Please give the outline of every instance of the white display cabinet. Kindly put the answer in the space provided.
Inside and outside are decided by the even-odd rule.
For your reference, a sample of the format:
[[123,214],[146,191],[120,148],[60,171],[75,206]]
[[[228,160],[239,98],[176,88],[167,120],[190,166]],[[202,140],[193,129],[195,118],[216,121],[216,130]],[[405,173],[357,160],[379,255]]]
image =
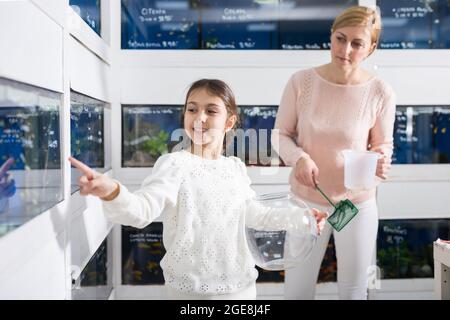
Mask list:
[[[74,15],[68,1],[29,0],[30,1],[1,1],[0,6],[0,31],[2,58],[0,62],[0,78],[26,85],[37,86],[40,90],[55,92],[60,98],[58,109],[59,115],[60,179],[61,196],[57,203],[42,209],[37,216],[27,221],[21,226],[9,231],[0,238],[1,272],[0,297],[4,299],[72,299],[72,280],[77,281],[80,274],[112,228],[112,224],[106,220],[102,213],[101,202],[97,199],[80,197],[78,193],[71,194],[71,169],[67,159],[71,153],[70,103],[71,90],[106,103],[111,101],[111,87],[109,34],[110,26],[109,1],[102,1],[102,13],[105,17],[101,37],[85,25],[84,21]],[[102,151],[111,155],[110,120],[104,123],[105,145]],[[34,192],[47,186],[33,185]],[[28,175],[42,176],[34,169]],[[22,185],[22,178],[16,174],[17,183]],[[46,192],[47,196],[56,196],[58,192]],[[27,178],[26,182],[39,182],[39,180]],[[106,174],[113,174],[108,165]],[[48,129],[42,123],[42,129]]]

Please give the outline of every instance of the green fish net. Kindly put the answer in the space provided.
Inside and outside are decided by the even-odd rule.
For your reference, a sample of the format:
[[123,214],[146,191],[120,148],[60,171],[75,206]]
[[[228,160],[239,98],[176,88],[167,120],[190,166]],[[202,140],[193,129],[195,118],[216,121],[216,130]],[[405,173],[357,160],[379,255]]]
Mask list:
[[341,201],[335,206],[328,197],[324,194],[320,188],[316,185],[317,190],[321,193],[324,198],[334,207],[334,212],[329,216],[327,220],[334,229],[339,232],[341,230],[354,218],[359,211],[355,205],[348,199]]

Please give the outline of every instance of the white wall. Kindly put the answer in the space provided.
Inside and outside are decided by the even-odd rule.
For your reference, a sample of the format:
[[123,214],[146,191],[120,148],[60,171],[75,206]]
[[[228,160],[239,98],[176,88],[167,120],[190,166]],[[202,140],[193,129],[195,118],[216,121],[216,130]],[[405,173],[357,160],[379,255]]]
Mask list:
[[63,53],[62,49],[63,43],[63,27],[51,19],[33,3],[29,1],[2,1],[0,4],[0,22],[2,27],[0,29],[0,50],[2,57],[0,60],[0,68],[1,76],[13,79],[60,92],[63,90]]

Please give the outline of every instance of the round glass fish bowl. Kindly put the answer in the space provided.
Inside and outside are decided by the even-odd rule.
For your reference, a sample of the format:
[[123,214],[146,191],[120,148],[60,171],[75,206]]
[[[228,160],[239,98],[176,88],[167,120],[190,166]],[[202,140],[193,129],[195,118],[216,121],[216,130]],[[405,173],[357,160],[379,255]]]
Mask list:
[[246,218],[246,237],[248,246],[257,266],[266,270],[283,270],[297,266],[301,262],[308,259],[317,240],[318,234],[318,225],[315,217],[307,204],[291,193],[290,192],[280,193],[264,194],[256,198],[256,210],[260,212],[254,214],[256,218]]

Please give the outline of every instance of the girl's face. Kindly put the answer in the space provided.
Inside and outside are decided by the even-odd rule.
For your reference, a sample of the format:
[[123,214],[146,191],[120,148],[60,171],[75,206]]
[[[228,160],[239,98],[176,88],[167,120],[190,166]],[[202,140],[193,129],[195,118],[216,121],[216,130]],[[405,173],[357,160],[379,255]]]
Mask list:
[[236,115],[229,116],[225,105],[221,98],[210,94],[206,89],[199,89],[192,92],[191,93],[187,100],[186,108],[184,116],[184,127],[188,135],[195,145],[198,145],[204,148],[207,147],[218,148],[222,146],[225,134],[228,131],[233,127],[236,121]]
[[331,38],[331,53],[332,63],[341,68],[356,68],[375,48],[376,44],[371,42],[371,36],[369,28],[365,26],[349,26],[347,27],[339,28],[332,33]]

